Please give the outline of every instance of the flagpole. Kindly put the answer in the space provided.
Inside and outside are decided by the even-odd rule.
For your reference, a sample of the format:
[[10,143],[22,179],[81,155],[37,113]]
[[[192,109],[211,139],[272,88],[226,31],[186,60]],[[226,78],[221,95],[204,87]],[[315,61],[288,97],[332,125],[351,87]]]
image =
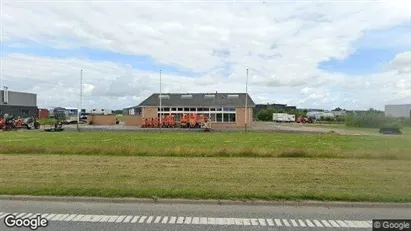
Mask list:
[[245,101],[245,132],[247,132],[248,112],[248,68],[246,71],[246,93],[245,98],[246,96]]
[[162,129],[161,130],[162,124],[162,89],[161,85],[162,77],[162,72],[160,69],[160,97],[159,95],[160,101],[160,124],[159,123],[160,133]]
[[83,75],[82,77],[83,70],[81,70],[80,73],[80,92],[79,107],[78,111],[77,124],[77,130],[80,131],[80,127],[79,126],[81,114],[82,100],[82,87]]

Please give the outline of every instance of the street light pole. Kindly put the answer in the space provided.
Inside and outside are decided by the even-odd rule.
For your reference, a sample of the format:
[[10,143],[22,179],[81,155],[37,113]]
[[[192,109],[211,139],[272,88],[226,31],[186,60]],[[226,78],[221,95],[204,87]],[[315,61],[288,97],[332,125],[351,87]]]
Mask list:
[[82,86],[83,78],[82,73],[83,75],[83,70],[81,70],[80,75],[80,93],[79,106],[77,118],[77,130],[80,131],[80,127],[79,126],[81,113],[82,103]]
[[162,131],[161,127],[162,129],[162,88],[161,84],[162,86],[161,80],[162,82],[162,72],[160,69],[160,94],[159,96],[160,100],[159,98],[160,106],[160,125],[159,123],[160,132]]
[[248,68],[246,71],[246,88],[245,103],[245,132],[247,132],[247,128],[248,116]]

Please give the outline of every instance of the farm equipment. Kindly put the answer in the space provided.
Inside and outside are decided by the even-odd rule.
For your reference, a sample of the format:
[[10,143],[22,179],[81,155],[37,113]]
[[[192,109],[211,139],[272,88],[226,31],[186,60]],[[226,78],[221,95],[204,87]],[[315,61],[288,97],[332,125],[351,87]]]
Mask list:
[[63,109],[59,110],[55,110],[54,113],[54,117],[56,120],[53,127],[45,128],[44,131],[49,132],[59,132],[64,130],[63,125],[63,121],[67,120],[66,119],[66,117],[65,110]]
[[191,115],[190,113],[189,120],[189,126],[190,128],[194,128],[197,127],[197,115],[193,113]]
[[154,118],[153,120],[152,118],[152,123],[154,128],[159,128],[160,127],[159,118]]
[[162,127],[165,128],[174,128],[176,126],[175,117],[174,115],[166,115],[162,117]]
[[29,117],[24,119],[16,118],[12,115],[4,114],[4,119],[0,119],[0,129],[3,129],[4,131],[8,131],[20,129],[25,128],[29,130],[34,128],[35,129],[39,129],[40,125],[34,117]]
[[8,131],[17,130],[16,121],[15,117],[12,115],[5,114],[4,117],[3,122],[1,122],[3,131]]
[[29,130],[34,128],[35,129],[39,129],[40,127],[40,123],[35,119],[37,118],[31,117],[27,117],[29,118],[25,118],[22,122],[22,126]]
[[165,116],[162,116],[161,121],[161,127],[164,128],[170,127],[169,126],[168,116],[167,115],[163,115]]
[[300,117],[298,118],[297,119],[297,123],[313,123],[313,122],[312,118],[308,117]]
[[204,120],[202,124],[202,129],[203,127],[204,132],[210,132],[211,130],[211,121],[209,121],[207,117],[204,117]]
[[[165,115],[161,117],[161,121],[160,123],[160,118],[144,118],[143,123],[141,126],[143,128],[173,128],[177,127],[176,115]],[[191,114],[185,114],[181,115],[179,124],[181,129],[182,128],[202,128],[204,124],[206,117],[203,115],[198,115],[194,113]]]
[[183,128],[188,128],[189,126],[189,115],[187,114],[183,114],[183,116],[181,118],[180,123],[180,127]]

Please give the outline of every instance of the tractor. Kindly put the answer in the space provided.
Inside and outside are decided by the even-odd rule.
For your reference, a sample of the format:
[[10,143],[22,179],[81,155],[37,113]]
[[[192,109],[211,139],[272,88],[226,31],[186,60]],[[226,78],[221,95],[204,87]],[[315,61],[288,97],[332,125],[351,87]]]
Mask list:
[[29,118],[25,118],[22,122],[22,126],[29,130],[30,130],[34,128],[34,129],[38,129],[40,128],[40,124],[36,119],[35,117],[27,117]]
[[44,131],[49,132],[59,132],[64,130],[63,125],[63,121],[67,120],[66,119],[66,115],[64,110],[63,109],[61,110],[58,109],[54,111],[54,117],[56,121],[53,127],[51,128],[45,128]]
[[3,122],[0,124],[4,124],[2,126],[3,131],[8,131],[17,130],[16,121],[16,120],[14,115],[5,114],[4,117]]

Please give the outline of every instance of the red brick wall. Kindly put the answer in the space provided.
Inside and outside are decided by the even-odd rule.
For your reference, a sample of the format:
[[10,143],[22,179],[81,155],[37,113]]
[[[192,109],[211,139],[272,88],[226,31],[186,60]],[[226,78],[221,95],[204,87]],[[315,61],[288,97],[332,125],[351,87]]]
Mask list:
[[134,116],[130,115],[132,116],[124,116],[122,117],[124,122],[124,125],[127,126],[141,126],[142,124],[142,117],[138,115],[139,116]]
[[[245,108],[236,108],[236,127],[237,127],[241,128],[245,126]],[[247,126],[252,126],[253,124],[253,108],[248,108],[247,113],[248,111],[247,122]]]
[[159,108],[155,107],[146,107],[142,108],[142,118],[156,118],[158,117],[157,110]]
[[114,115],[90,115],[87,117],[87,121],[89,125],[90,123],[91,121],[92,123],[92,125],[116,125],[116,116]]

